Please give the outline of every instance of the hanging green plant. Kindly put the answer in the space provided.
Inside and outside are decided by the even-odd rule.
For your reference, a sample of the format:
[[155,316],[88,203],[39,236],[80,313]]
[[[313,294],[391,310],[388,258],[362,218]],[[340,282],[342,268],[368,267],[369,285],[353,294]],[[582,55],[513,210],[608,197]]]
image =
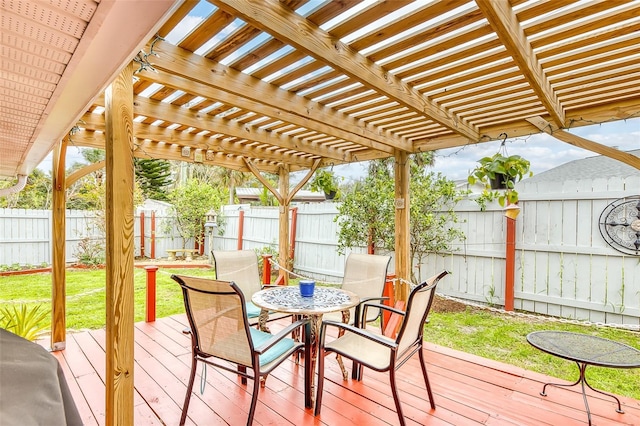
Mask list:
[[326,199],[332,199],[339,195],[339,181],[332,170],[320,169],[315,172],[314,176],[310,182],[310,190],[317,192],[324,192]]
[[[534,175],[530,170],[530,162],[519,155],[507,155],[506,152],[498,152],[492,156],[483,158],[478,161],[479,165],[472,171],[468,177],[468,182],[473,185],[477,182],[481,182],[485,185],[485,189],[481,195],[479,204],[482,206],[493,199],[497,199],[500,205],[504,207],[509,204],[516,204],[518,201],[518,193],[515,189],[515,184],[526,177]],[[499,192],[495,190],[504,190],[504,192]]]

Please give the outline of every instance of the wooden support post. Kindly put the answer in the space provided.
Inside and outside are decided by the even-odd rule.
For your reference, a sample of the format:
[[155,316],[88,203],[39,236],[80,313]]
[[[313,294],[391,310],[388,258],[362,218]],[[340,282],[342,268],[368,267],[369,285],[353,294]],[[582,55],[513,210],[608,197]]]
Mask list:
[[279,173],[279,186],[278,191],[283,201],[280,206],[279,215],[279,264],[284,268],[279,268],[278,284],[288,285],[289,274],[283,269],[291,269],[291,266],[289,256],[289,205],[288,201],[289,187],[289,170],[288,166],[281,166]]
[[159,268],[156,266],[151,265],[145,266],[146,274],[146,297],[145,322],[154,322],[156,319],[156,272]]
[[506,216],[506,245],[505,268],[505,311],[514,311],[514,298],[515,276],[515,230],[516,220]]
[[291,263],[293,264],[295,257],[295,245],[296,241],[297,223],[297,218],[298,208],[294,207],[290,209],[291,213],[291,223],[289,237],[289,258]]
[[105,135],[106,157],[106,241],[106,355],[105,386],[106,399],[105,422],[106,426],[134,424],[134,278],[134,211],[133,198],[134,178],[133,155],[133,67],[129,64],[105,91],[105,109],[106,127]]
[[[410,281],[412,262],[410,251],[410,220],[409,177],[410,171],[408,153],[404,151],[396,150],[395,157],[394,171],[395,179],[395,272],[398,278]],[[395,287],[395,300],[407,301],[410,289],[409,286],[401,281],[398,281]]]
[[66,138],[55,146],[53,154],[52,187],[53,185],[52,206],[52,295],[51,350],[56,351],[65,349],[66,345],[66,197],[65,162],[67,142]]

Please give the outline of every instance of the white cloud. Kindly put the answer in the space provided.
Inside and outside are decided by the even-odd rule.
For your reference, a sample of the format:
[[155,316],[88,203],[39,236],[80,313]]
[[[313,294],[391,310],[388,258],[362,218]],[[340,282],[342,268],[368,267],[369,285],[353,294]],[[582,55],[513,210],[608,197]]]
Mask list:
[[[560,141],[547,134],[537,134],[525,139],[507,141],[506,146],[507,152],[511,155],[517,154],[527,158],[531,163],[531,170],[536,174],[574,160],[590,157],[599,154]],[[596,142],[625,151],[640,149],[640,118],[576,128],[570,131],[577,135]],[[500,147],[500,141],[492,142],[437,151],[435,171],[439,171],[451,179],[466,179],[469,172],[477,165],[477,160],[485,156],[493,155]]]

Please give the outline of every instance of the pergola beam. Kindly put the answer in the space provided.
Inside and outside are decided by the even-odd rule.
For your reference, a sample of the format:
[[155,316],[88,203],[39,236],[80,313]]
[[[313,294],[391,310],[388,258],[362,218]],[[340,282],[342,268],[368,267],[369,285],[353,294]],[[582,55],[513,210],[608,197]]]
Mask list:
[[[197,149],[193,149],[189,156],[185,157],[182,152],[182,146],[146,140],[137,140],[135,143],[134,157],[138,158],[171,160],[205,164],[215,166],[219,166],[243,172],[250,172],[243,160],[242,156],[233,156],[219,152],[205,152],[201,161],[196,161],[195,156]],[[105,138],[104,133],[85,130],[81,130],[73,135],[73,145],[80,147],[87,147],[101,149],[105,149]],[[254,160],[261,171],[272,173],[277,173],[279,165],[260,160]],[[296,171],[301,169],[297,167]]]
[[428,99],[415,89],[350,47],[284,6],[277,0],[210,0],[219,8],[237,17],[282,41],[338,70],[366,86],[410,109],[428,117],[455,132],[473,141],[480,139],[478,131],[466,123],[453,119],[453,115]]
[[411,144],[405,140],[387,136],[341,113],[287,91],[278,88],[259,79],[225,66],[217,62],[192,53],[186,50],[168,43],[158,41],[154,47],[160,56],[151,58],[152,65],[160,72],[140,71],[139,76],[167,86],[224,103],[320,132],[390,154],[393,154],[393,146],[399,146],[407,150],[411,149]]
[[[313,157],[300,157],[289,154],[280,150],[276,151],[263,146],[253,146],[244,142],[231,140],[227,137],[221,136],[216,137],[211,134],[205,135],[172,129],[138,122],[134,122],[134,135],[140,140],[149,140],[190,147],[196,149],[206,150],[269,161],[275,163],[286,162],[305,170],[313,165]],[[83,116],[83,127],[87,129],[104,131],[104,117],[99,114],[88,113]],[[212,125],[208,130],[213,133],[215,129]]]
[[485,0],[475,0],[478,6],[502,43],[514,60],[525,78],[557,126],[561,127],[565,126],[565,114],[563,108],[558,99],[547,78],[544,74],[531,45],[527,39],[521,26],[509,2],[505,1]]
[[[134,110],[136,114],[163,120],[169,123],[176,123],[203,130],[207,130],[215,134],[220,133],[233,137],[269,145],[274,148],[282,148],[288,150],[297,151],[328,158],[338,162],[348,162],[353,160],[348,152],[327,148],[315,146],[301,139],[242,124],[236,121],[201,113],[151,99],[138,96],[134,101]],[[261,158],[261,154],[255,157]]]
[[581,137],[570,133],[564,130],[556,128],[554,129],[553,125],[540,117],[533,117],[527,120],[534,125],[540,130],[562,141],[575,146],[592,151],[627,164],[640,170],[640,157],[628,153]]
[[[567,111],[566,119],[572,128],[617,120],[623,120],[634,117],[640,116],[640,97],[635,96],[618,103],[616,108],[612,109],[606,104],[591,105],[586,107]],[[482,138],[481,143],[500,139],[501,134],[506,133],[509,138],[523,137],[541,133],[539,129],[527,120],[517,123],[510,123],[508,126],[500,123],[481,128]],[[454,135],[422,140],[414,144],[417,152],[458,147],[468,145],[469,141]],[[542,116],[544,120],[549,121],[550,116]],[[587,121],[583,117],[591,117]]]

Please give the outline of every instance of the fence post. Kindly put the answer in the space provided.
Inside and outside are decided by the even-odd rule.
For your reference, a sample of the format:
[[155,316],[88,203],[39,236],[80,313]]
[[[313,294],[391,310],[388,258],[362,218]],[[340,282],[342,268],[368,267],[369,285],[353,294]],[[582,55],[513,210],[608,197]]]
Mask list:
[[237,250],[242,250],[243,248],[243,239],[244,217],[244,210],[241,209],[239,212],[238,221],[239,219],[238,230]]
[[151,221],[150,228],[151,226],[150,249],[150,258],[155,260],[155,211],[151,211]]
[[156,272],[159,268],[156,266],[145,266],[146,274],[146,315],[145,322],[154,322],[156,318]]
[[270,261],[272,257],[272,255],[268,254],[264,254],[262,255],[263,261],[263,284],[271,284],[271,265]]
[[145,222],[145,218],[144,211],[141,211],[140,214],[140,245],[141,257],[145,258],[145,226],[144,228]]
[[515,263],[515,225],[516,223],[515,218],[506,217],[506,244],[505,251],[506,249],[505,258],[505,303],[504,307],[505,311],[513,311],[514,309]]

